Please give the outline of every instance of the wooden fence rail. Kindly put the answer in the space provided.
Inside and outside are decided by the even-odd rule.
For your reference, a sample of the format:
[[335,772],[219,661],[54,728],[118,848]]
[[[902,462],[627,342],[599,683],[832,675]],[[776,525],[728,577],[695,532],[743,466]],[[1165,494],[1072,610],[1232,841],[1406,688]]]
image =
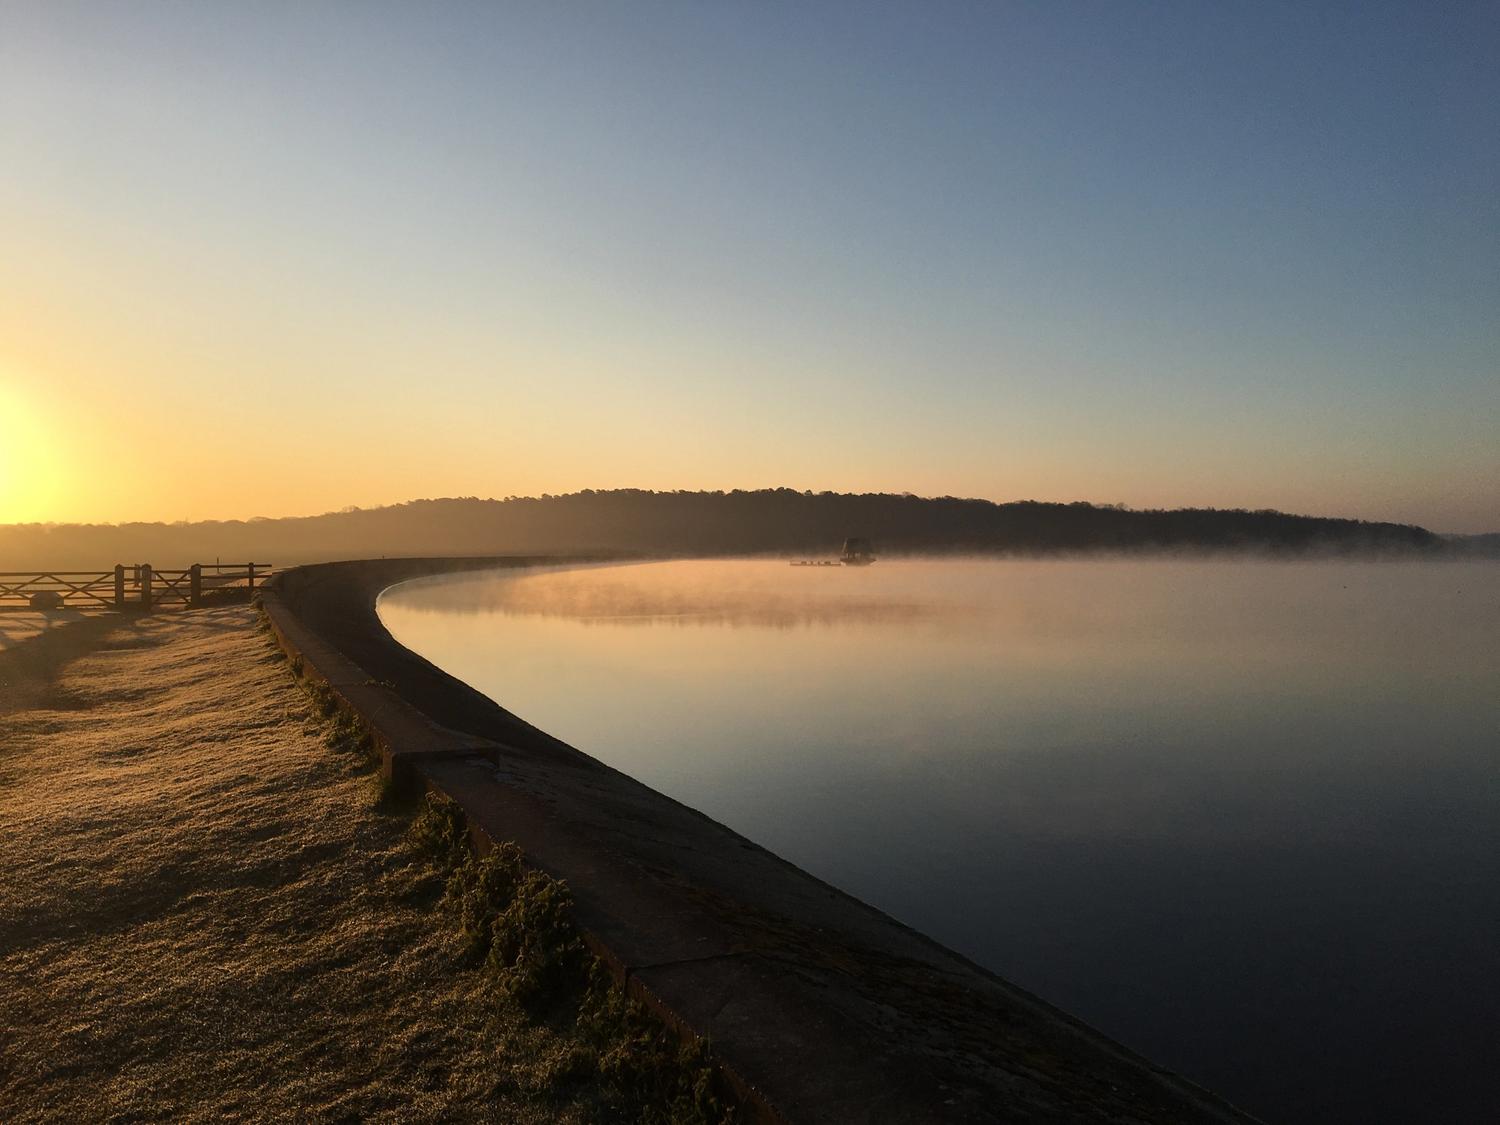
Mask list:
[[116,565],[112,571],[26,571],[0,572],[0,611],[106,608],[116,610],[174,604],[196,607],[203,604],[205,595],[237,587],[253,592],[257,583],[275,572],[271,563],[218,563],[193,565],[183,569],[157,569],[148,564]]

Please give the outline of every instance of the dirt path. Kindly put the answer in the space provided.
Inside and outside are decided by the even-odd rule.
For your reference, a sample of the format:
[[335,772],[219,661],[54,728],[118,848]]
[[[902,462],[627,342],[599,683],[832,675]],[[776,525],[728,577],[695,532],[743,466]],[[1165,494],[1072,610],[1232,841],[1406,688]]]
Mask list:
[[382,809],[363,759],[325,744],[326,726],[259,631],[247,606],[80,624],[0,652],[0,1009],[0,1119],[15,1120],[197,1117],[584,1120],[595,1116],[592,1091],[567,1038],[517,1017],[480,972],[459,966],[446,920],[434,906],[441,882],[402,842],[406,819]]

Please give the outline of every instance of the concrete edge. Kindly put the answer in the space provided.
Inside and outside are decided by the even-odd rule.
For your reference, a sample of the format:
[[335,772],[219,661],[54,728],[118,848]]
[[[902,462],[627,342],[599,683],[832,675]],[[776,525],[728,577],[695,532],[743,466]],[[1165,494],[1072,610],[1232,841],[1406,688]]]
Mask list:
[[[596,556],[492,556],[448,559],[418,558],[353,562],[326,568],[330,573],[348,567],[351,578],[363,567],[382,575],[376,583],[345,578],[320,586],[299,584],[296,569],[280,575],[262,592],[262,602],[279,646],[371,731],[384,775],[407,792],[435,791],[454,800],[464,814],[473,842],[480,851],[510,840],[509,823],[466,806],[461,773],[511,757],[546,752],[534,761],[546,768],[598,770],[641,789],[638,782],[529,725],[393,640],[380,623],[374,607],[381,590],[412,577],[467,570],[614,561]],[[1068,1033],[1103,1066],[1100,1075],[1118,1064],[1133,1069],[1194,1120],[1252,1122],[1256,1120],[1204,1088],[1132,1051],[1080,1020],[807,873],[669,797],[647,789],[651,796],[766,856],[804,883],[810,882],[942,956],[1007,993],[1011,1004]],[[716,1069],[749,1121],[825,1120],[827,1113],[809,1116],[797,1101],[806,1091],[785,1087],[780,1071],[764,1070],[765,1061],[715,1053]],[[676,1006],[656,994],[642,975],[657,965],[643,963],[634,968],[598,935],[579,924],[585,940],[632,997],[642,1002],[688,1043],[707,1038],[684,1013],[693,1011],[696,998],[675,988]],[[425,712],[404,697],[396,683],[378,681],[337,646],[350,643],[350,652],[368,652],[405,685],[409,672],[428,679],[425,689],[409,684],[429,705]],[[455,722],[486,734],[459,732],[433,720],[451,705]],[[473,725],[466,696],[478,698],[487,710],[483,725]],[[1145,1115],[1106,1116],[1110,1121],[1189,1120],[1188,1117]],[[530,853],[527,864],[551,877],[560,876]],[[926,1121],[933,1106],[919,1108],[900,1120]],[[742,962],[748,954],[701,959],[724,965]],[[440,708],[431,707],[432,677],[440,682]],[[764,1072],[768,1089],[746,1080],[745,1074]],[[872,1123],[895,1119],[882,1112],[857,1118]],[[390,664],[385,649],[400,653],[405,663]],[[527,791],[502,780],[501,787],[524,797]],[[489,711],[505,719],[490,733]],[[372,649],[366,641],[378,633],[380,640]],[[775,1089],[792,1099],[784,1107]],[[528,814],[519,805],[506,815]]]
[[[435,723],[399,695],[393,686],[372,679],[364,670],[308,630],[282,600],[273,581],[260,591],[259,600],[276,642],[303,679],[322,685],[369,730],[378,756],[381,775],[406,797],[431,792],[450,800],[463,811],[473,847],[481,857],[503,842],[478,825],[459,801],[423,770],[422,763],[437,758],[473,757],[489,761],[504,745],[453,731]],[[658,1017],[686,1045],[694,1045],[708,1038],[646,985],[623,958],[598,936],[579,924],[580,936],[622,989]],[[789,1125],[788,1119],[752,1084],[720,1058],[713,1057],[714,1069],[748,1115],[747,1120],[762,1125]],[[523,852],[523,863],[551,877],[550,873],[535,865]]]

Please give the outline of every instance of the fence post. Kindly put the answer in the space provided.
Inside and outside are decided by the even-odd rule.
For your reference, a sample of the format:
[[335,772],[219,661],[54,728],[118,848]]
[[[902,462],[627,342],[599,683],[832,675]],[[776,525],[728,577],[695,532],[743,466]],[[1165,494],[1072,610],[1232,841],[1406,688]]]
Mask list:
[[247,568],[247,575],[248,581],[247,585],[249,592],[253,595],[255,587],[255,570],[256,564],[250,562]]
[[125,569],[123,564],[117,564],[114,569],[114,599],[117,610],[123,610],[125,606]]
[[193,607],[200,607],[202,597],[202,569],[201,564],[195,563],[190,566],[189,584],[189,604]]
[[151,608],[153,597],[152,580],[153,572],[150,564],[140,564],[141,606],[146,609]]

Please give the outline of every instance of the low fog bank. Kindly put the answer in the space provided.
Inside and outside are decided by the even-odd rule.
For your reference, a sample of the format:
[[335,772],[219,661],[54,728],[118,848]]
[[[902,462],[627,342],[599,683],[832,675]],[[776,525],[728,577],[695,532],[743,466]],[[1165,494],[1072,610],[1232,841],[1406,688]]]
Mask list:
[[1500,533],[1467,535],[1455,534],[1443,536],[1444,544],[1449,552],[1465,557],[1474,558],[1500,558]]
[[503,616],[512,620],[503,635],[484,627],[480,636],[515,638],[516,619],[551,619],[622,628],[731,628],[784,629],[854,625],[901,629],[898,646],[908,644],[919,626],[939,625],[945,637],[999,631],[1034,655],[1059,642],[1072,659],[1106,633],[1116,654],[1141,645],[1146,653],[1169,641],[1199,651],[1208,643],[1243,657],[1257,650],[1274,664],[1288,645],[1335,662],[1390,649],[1408,659],[1427,647],[1451,660],[1459,650],[1488,668],[1500,654],[1490,630],[1480,628],[1474,610],[1500,591],[1500,569],[1483,560],[1452,558],[1435,568],[1424,555],[1392,556],[1375,566],[1363,558],[1184,554],[1077,554],[1070,556],[888,556],[877,567],[797,567],[767,556],[512,568],[431,575],[401,583],[383,592],[378,607],[385,622]]
[[1258,511],[1205,509],[1133,510],[1117,506],[918,497],[909,495],[815,493],[776,489],[724,492],[592,491],[536,498],[418,500],[393,506],[308,517],[164,524],[0,526],[0,570],[106,567],[118,562],[175,566],[190,562],[270,562],[280,566],[357,557],[585,552],[646,555],[715,556],[780,553],[822,558],[837,552],[845,536],[868,536],[884,554],[1040,554],[1178,552],[1364,555],[1500,555],[1500,535],[1443,537],[1416,526]]

